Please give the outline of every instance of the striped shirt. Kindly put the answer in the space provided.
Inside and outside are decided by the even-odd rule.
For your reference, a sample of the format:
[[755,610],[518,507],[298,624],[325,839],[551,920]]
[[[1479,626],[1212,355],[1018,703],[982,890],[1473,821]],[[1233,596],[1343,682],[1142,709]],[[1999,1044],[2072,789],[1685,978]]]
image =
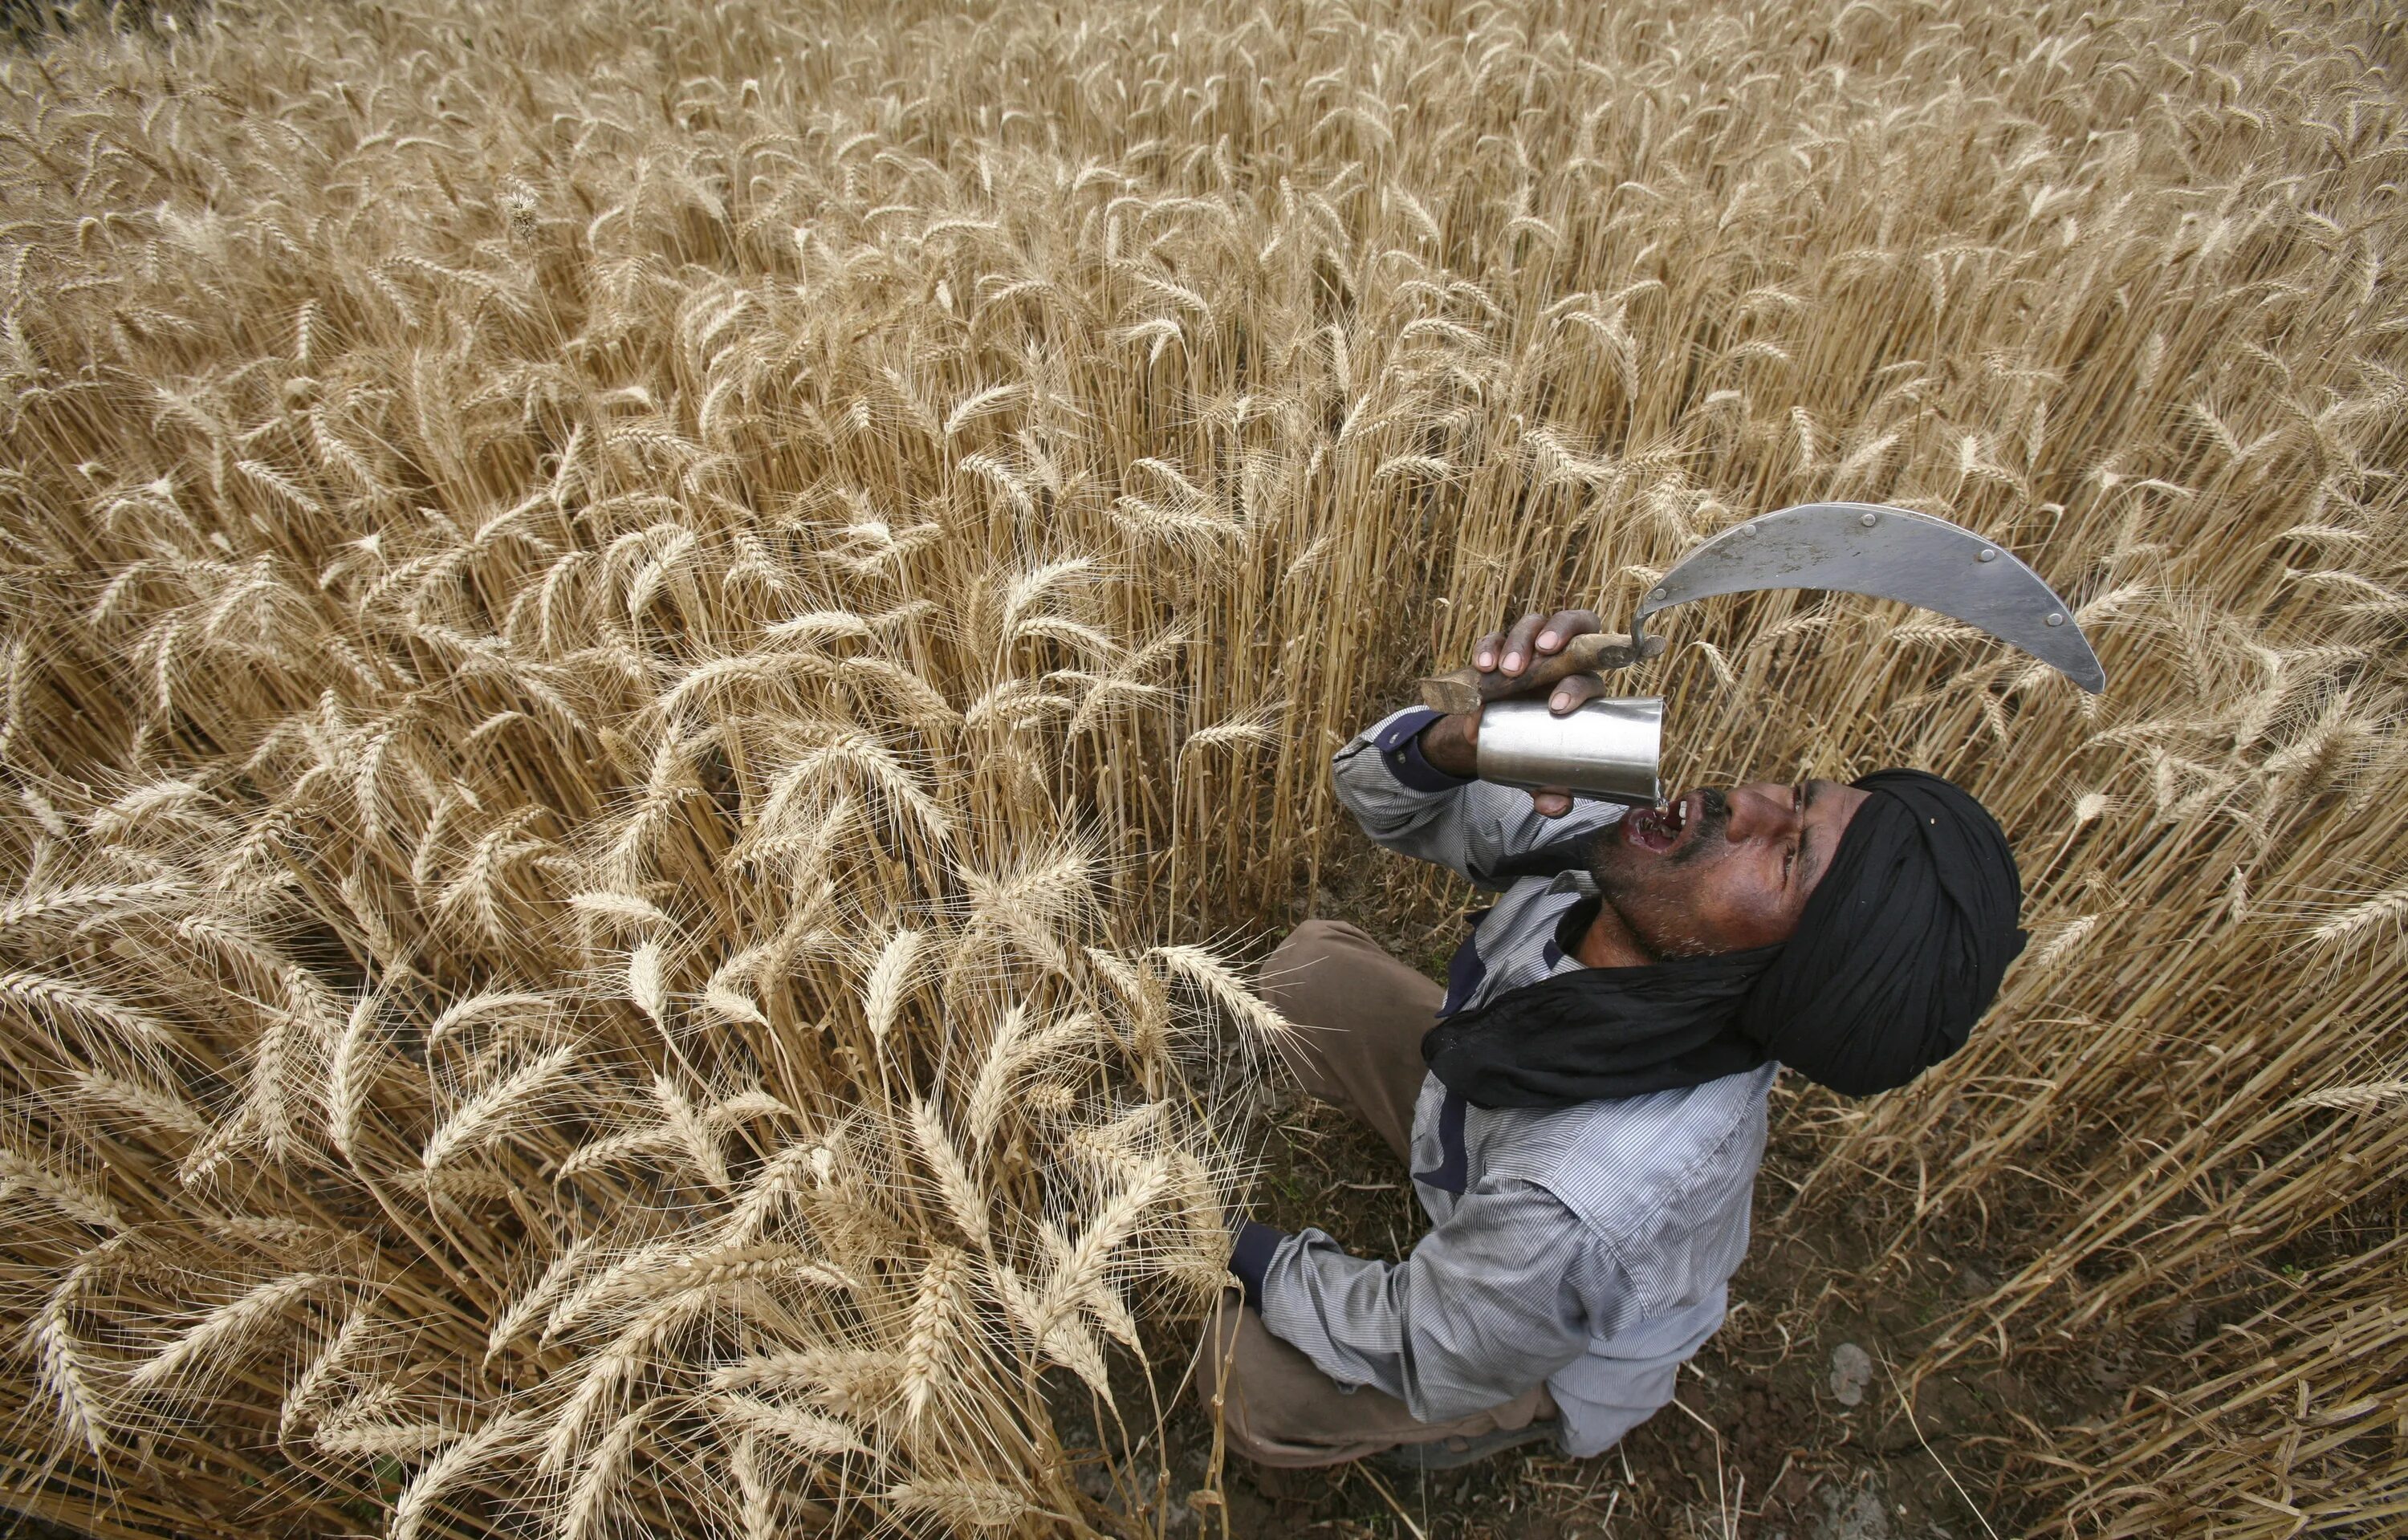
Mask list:
[[[1259,1268],[1259,1305],[1266,1326],[1345,1387],[1370,1385],[1398,1398],[1422,1420],[1450,1420],[1509,1401],[1544,1381],[1561,1410],[1563,1445],[1576,1457],[1599,1453],[1672,1398],[1677,1369],[1722,1323],[1727,1280],[1747,1249],[1752,1183],[1765,1145],[1767,1099],[1776,1064],[1694,1087],[1556,1109],[1480,1108],[1426,1077],[1413,1118],[1412,1179],[1433,1227],[1400,1262],[1354,1258],[1315,1228],[1279,1239]],[[1347,744],[1335,758],[1336,791],[1372,839],[1392,850],[1444,865],[1497,894],[1453,958],[1442,1016],[1481,1004],[1502,991],[1584,965],[1569,955],[1580,937],[1556,934],[1568,912],[1597,892],[1585,871],[1511,877],[1513,858],[1618,820],[1621,808],[1583,801],[1563,820],[1536,815],[1526,792],[1444,775],[1421,757],[1416,736],[1436,714],[1416,708],[1389,717]]]

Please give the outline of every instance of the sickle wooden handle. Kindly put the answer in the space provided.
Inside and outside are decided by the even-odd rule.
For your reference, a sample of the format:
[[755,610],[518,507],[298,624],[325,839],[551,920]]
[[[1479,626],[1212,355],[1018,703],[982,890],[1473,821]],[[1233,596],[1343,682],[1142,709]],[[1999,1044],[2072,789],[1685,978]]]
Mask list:
[[1497,672],[1483,673],[1468,666],[1420,681],[1422,702],[1430,709],[1453,715],[1475,711],[1489,700],[1532,692],[1571,675],[1610,671],[1661,655],[1667,640],[1660,635],[1647,635],[1636,649],[1627,635],[1592,632],[1574,638],[1555,655],[1541,654],[1517,677]]

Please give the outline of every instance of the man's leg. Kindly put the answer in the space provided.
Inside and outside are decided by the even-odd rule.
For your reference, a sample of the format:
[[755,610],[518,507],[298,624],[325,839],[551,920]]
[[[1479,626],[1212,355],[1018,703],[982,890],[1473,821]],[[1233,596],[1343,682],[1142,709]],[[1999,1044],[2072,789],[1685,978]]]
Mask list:
[[1382,1136],[1400,1161],[1407,1158],[1413,1110],[1425,1075],[1419,1042],[1432,1026],[1444,992],[1441,987],[1391,956],[1361,930],[1343,922],[1313,919],[1296,928],[1262,967],[1264,998],[1299,1029],[1291,1040],[1282,1044],[1282,1053],[1309,1091],[1347,1107]]
[[[1444,994],[1440,987],[1388,954],[1358,927],[1315,919],[1297,928],[1262,968],[1265,998],[1299,1030],[1281,1049],[1309,1091],[1348,1108],[1383,1137],[1399,1160],[1407,1159],[1413,1111],[1426,1071],[1418,1048]],[[1269,1333],[1259,1315],[1231,1290],[1206,1324],[1200,1393],[1220,1398],[1229,1447],[1257,1463],[1276,1467],[1326,1466],[1406,1445],[1471,1439],[1556,1417],[1556,1407],[1543,1385],[1500,1406],[1447,1422],[1419,1422],[1400,1400],[1368,1387],[1345,1392],[1302,1352]]]
[[1558,1409],[1543,1385],[1503,1405],[1447,1422],[1419,1422],[1399,1400],[1367,1386],[1347,1394],[1299,1350],[1272,1335],[1234,1289],[1227,1290],[1206,1326],[1204,1371],[1198,1388],[1208,1397],[1219,1395],[1228,1447],[1260,1465],[1289,1468],[1333,1465],[1405,1445],[1467,1440],[1555,1418]]

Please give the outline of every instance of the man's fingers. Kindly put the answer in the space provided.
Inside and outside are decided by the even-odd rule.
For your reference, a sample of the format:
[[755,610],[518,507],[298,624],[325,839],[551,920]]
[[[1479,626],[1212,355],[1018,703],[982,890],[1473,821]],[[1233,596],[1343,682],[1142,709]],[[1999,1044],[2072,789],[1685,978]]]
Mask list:
[[1558,611],[1549,618],[1535,639],[1536,649],[1542,654],[1555,654],[1576,636],[1603,630],[1603,622],[1597,613],[1584,609],[1567,609]]
[[1550,788],[1535,791],[1531,793],[1534,810],[1543,817],[1552,819],[1566,816],[1572,809],[1573,798],[1568,790]]
[[1569,675],[1555,685],[1549,697],[1549,706],[1552,713],[1558,716],[1568,714],[1590,700],[1603,696],[1607,692],[1606,683],[1600,676],[1590,674]]
[[1534,637],[1545,619],[1533,612],[1518,620],[1507,635],[1498,666],[1500,671],[1510,676],[1520,674],[1533,657]]
[[1595,611],[1584,609],[1562,609],[1548,615],[1528,612],[1505,632],[1484,635],[1473,647],[1472,664],[1481,673],[1500,672],[1510,677],[1523,674],[1540,656],[1556,654],[1575,637],[1603,630],[1603,621]]

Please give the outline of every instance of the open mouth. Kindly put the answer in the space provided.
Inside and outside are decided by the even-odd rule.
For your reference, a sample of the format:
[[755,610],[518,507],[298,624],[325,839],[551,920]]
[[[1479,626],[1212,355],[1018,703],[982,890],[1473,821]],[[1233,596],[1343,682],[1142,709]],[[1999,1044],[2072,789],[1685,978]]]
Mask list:
[[1694,816],[1699,812],[1699,794],[1693,791],[1672,802],[1630,811],[1620,821],[1625,843],[1657,854],[1667,853],[1678,847],[1688,833]]

